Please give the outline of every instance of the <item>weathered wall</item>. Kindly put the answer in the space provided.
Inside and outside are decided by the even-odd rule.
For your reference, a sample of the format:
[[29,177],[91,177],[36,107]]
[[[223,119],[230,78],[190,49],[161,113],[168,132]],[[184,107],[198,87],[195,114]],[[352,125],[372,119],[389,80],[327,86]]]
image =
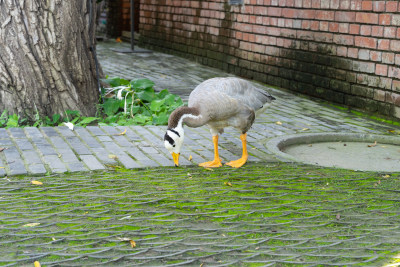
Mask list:
[[389,115],[400,117],[400,1],[295,0],[245,0],[243,6],[229,6],[227,0],[186,0],[141,0],[141,12],[140,31],[142,44],[154,49],[190,58],[203,64],[220,68],[238,75],[343,104]]

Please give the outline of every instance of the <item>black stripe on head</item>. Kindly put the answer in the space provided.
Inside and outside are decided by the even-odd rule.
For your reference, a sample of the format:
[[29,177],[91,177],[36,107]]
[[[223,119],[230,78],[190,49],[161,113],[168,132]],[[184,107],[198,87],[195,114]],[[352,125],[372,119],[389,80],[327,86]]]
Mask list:
[[168,141],[168,143],[170,143],[173,147],[175,144],[175,143],[173,139],[168,135],[168,134],[167,132],[164,137],[164,141]]
[[171,128],[166,129],[174,133],[179,137],[180,137],[180,134],[176,131]]

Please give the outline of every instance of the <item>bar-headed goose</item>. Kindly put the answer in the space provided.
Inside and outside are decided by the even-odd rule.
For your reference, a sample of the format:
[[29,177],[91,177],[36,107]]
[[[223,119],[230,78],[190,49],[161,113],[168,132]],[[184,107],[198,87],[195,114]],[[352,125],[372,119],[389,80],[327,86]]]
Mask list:
[[184,138],[184,133],[183,124],[192,127],[199,127],[207,124],[210,128],[214,146],[214,160],[209,162],[202,163],[198,166],[209,167],[220,167],[222,164],[218,152],[218,134],[222,134],[225,127],[231,126],[236,128],[241,131],[240,139],[242,140],[243,152],[240,159],[225,164],[237,168],[242,166],[246,163],[248,156],[246,141],[247,132],[253,124],[256,115],[262,112],[271,101],[276,99],[265,91],[256,87],[249,82],[245,80],[234,77],[226,78],[213,78],[205,81],[198,85],[190,94],[189,99],[188,106],[177,108],[170,116],[168,122],[168,128],[164,138],[165,148],[171,152],[175,166],[179,166],[179,157]]

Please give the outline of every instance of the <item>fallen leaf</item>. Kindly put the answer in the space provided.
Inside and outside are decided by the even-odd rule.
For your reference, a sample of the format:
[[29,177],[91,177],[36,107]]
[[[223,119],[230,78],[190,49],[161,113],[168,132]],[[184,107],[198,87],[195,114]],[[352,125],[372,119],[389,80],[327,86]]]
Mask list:
[[61,158],[63,156],[60,154],[58,154],[58,158]]
[[109,154],[108,157],[111,159],[118,159],[118,157],[117,156],[113,154]]
[[43,185],[43,183],[39,181],[34,180],[30,182],[32,183],[30,184],[37,185]]
[[116,42],[121,43],[122,43],[122,41],[120,37],[118,37],[117,39],[116,37]]
[[31,223],[23,225],[23,227],[34,227],[40,225],[40,223]]
[[105,164],[106,167],[113,168],[121,168],[121,166],[117,166]]
[[135,248],[136,246],[136,242],[132,240],[129,241],[132,248]]
[[193,159],[192,155],[189,156],[189,161],[192,161]]
[[52,237],[52,240],[55,241],[56,241],[56,238]]
[[310,147],[312,147],[312,144],[307,145]]
[[4,168],[6,167],[0,167],[0,169]]
[[341,219],[341,215],[339,214],[337,214],[336,217],[337,220],[340,220]]
[[302,131],[308,131],[310,129],[308,128],[303,128]]
[[35,261],[34,263],[34,267],[41,267],[41,265],[39,261]]
[[370,145],[367,146],[369,147],[375,147],[377,145],[377,141],[375,141],[374,144]]
[[126,127],[124,131],[117,134],[115,134],[113,135],[120,136],[125,135],[127,131]]
[[123,241],[131,241],[131,239],[129,238],[125,238],[117,237],[118,240]]
[[232,187],[232,184],[229,182],[224,182],[225,185]]
[[276,124],[281,125],[282,125],[282,122],[278,121],[277,120]]
[[381,177],[383,178],[390,178],[390,175],[385,175],[383,176]]

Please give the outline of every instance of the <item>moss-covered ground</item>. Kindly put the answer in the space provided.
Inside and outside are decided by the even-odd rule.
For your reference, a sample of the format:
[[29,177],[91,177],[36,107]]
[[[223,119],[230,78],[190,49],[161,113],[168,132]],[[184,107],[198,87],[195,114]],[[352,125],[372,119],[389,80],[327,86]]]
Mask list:
[[[214,170],[198,168],[166,168],[41,177],[10,177],[1,179],[0,198],[0,266],[33,266],[33,261],[38,261],[44,266],[138,266],[216,266],[220,265],[251,266],[379,266],[400,261],[400,185],[400,174],[373,173],[277,163],[273,164],[249,164],[238,170],[225,167]],[[39,180],[43,185],[30,184],[32,180]]]

